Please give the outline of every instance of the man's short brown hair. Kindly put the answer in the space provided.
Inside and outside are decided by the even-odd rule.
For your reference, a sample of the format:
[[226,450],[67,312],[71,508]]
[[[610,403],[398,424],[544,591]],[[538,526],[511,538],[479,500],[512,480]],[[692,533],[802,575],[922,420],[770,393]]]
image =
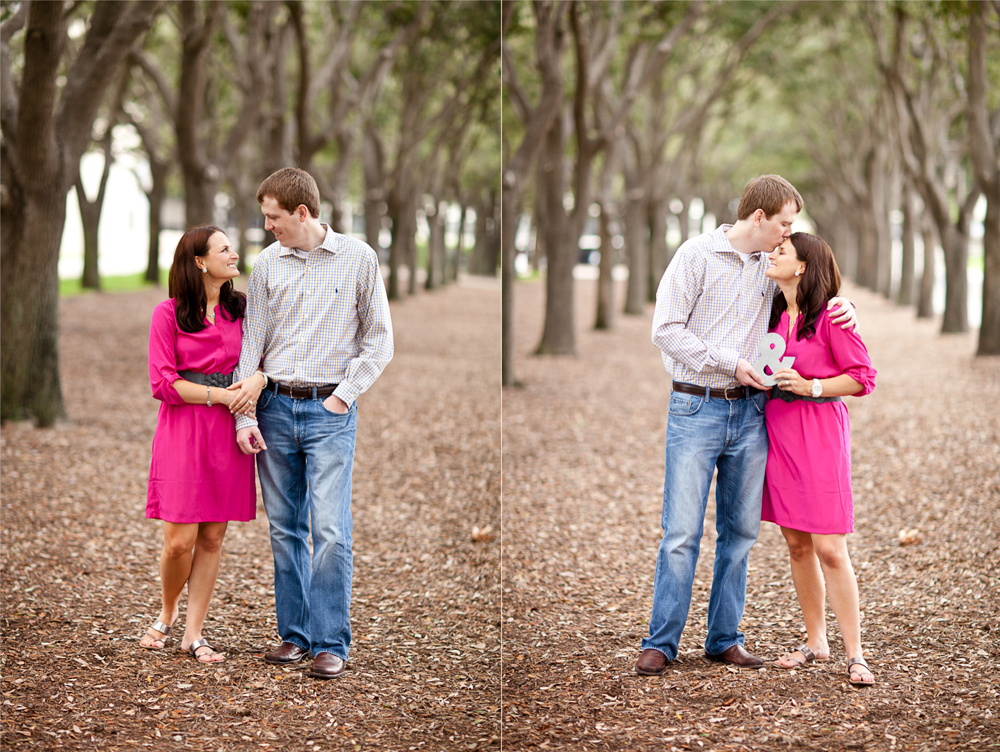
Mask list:
[[294,212],[299,205],[304,205],[313,218],[319,218],[320,210],[320,195],[315,179],[306,171],[296,168],[283,168],[273,173],[262,182],[256,195],[258,201],[261,205],[266,196],[275,199],[279,206],[290,213]]
[[802,210],[804,203],[800,194],[787,180],[777,175],[763,175],[751,180],[745,188],[741,197],[737,213],[737,219],[742,220],[748,218],[758,209],[762,209],[768,219],[780,212],[789,201],[795,201],[798,213]]

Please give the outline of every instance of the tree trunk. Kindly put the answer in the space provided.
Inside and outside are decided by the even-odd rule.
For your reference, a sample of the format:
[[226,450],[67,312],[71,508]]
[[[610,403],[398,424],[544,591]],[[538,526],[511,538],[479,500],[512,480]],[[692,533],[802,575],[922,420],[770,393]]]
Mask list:
[[542,229],[548,225],[547,199],[544,189],[546,179],[544,159],[538,159],[535,172],[536,182],[533,223],[535,228],[535,246],[532,258],[532,268],[535,273],[541,271],[546,256],[545,233]]
[[418,287],[417,277],[418,265],[418,259],[416,241],[416,222],[417,192],[411,185],[404,206],[404,215],[406,224],[405,241],[407,264],[409,272],[408,285],[408,295],[417,295]]
[[460,216],[458,222],[457,242],[451,255],[451,262],[450,275],[451,281],[457,281],[464,252],[464,238],[466,221],[466,217],[468,210],[467,201],[464,196],[460,198]]
[[372,125],[368,124],[365,129],[362,151],[363,159],[362,164],[365,184],[364,203],[365,229],[366,241],[376,252],[380,250],[380,236],[383,208],[385,201],[385,183],[383,170],[382,147]]
[[[943,220],[937,222],[939,235],[944,253],[945,265],[945,308],[942,323],[942,333],[964,333],[968,331],[968,272],[969,212],[961,212],[957,223],[952,223],[945,213]],[[938,220],[943,218],[936,216]]]
[[501,220],[502,224],[501,235],[502,260],[501,265],[502,311],[501,338],[502,386],[513,386],[517,384],[513,366],[514,362],[514,299],[516,278],[515,269],[515,261],[516,251],[513,239],[517,224],[518,208],[515,202],[516,190],[505,181],[502,187],[501,198]]
[[152,174],[152,186],[145,194],[149,203],[149,212],[148,257],[145,280],[156,285],[160,283],[159,269],[160,265],[160,242],[162,206],[166,195],[166,164],[156,165],[150,159],[150,166]]
[[901,208],[903,216],[901,241],[902,249],[900,285],[897,297],[897,303],[902,306],[908,306],[913,304],[915,271],[915,247],[916,223],[914,215],[913,190],[908,179],[904,178],[903,182],[901,200]]
[[600,254],[597,303],[595,329],[602,330],[609,330],[614,328],[613,272],[616,252],[612,245],[611,216],[613,203],[607,194],[601,204],[601,212],[599,220]]
[[16,133],[8,132],[4,121],[2,169],[5,192],[2,208],[0,263],[0,341],[0,420],[34,417],[39,427],[49,426],[65,415],[59,372],[58,259],[65,219],[67,193],[78,171],[80,159],[91,138],[93,124],[104,93],[135,40],[149,28],[159,7],[157,3],[95,2],[84,42],[74,61],[66,65],[62,87],[56,83],[64,62],[65,32],[62,2],[30,3],[24,41],[21,97],[15,102],[5,102],[5,106],[16,107]]
[[625,241],[629,270],[626,300],[624,312],[630,315],[643,315],[648,298],[649,280],[651,273],[648,238],[649,226],[647,219],[647,205],[645,193],[639,183],[630,190],[626,184]]
[[402,199],[399,194],[398,186],[394,186],[387,195],[388,214],[391,224],[391,241],[389,249],[389,270],[387,282],[387,296],[389,300],[398,300],[402,298],[400,286],[399,273],[404,251],[400,238],[404,232],[402,215],[405,211]]
[[[445,227],[447,209],[446,205],[435,196],[433,210],[427,217],[429,229],[426,289],[432,290],[446,283],[445,267],[446,263],[445,236],[446,225]],[[441,206],[446,206],[443,212]]]
[[871,201],[861,200],[856,203],[860,220],[857,239],[858,245],[858,260],[855,281],[861,286],[876,292],[878,287],[877,278],[877,238],[875,230],[875,220],[873,208]]
[[892,274],[892,241],[889,226],[887,192],[884,157],[879,153],[878,158],[878,170],[872,181],[871,192],[874,243],[875,247],[874,259],[875,263],[874,275],[875,279],[876,291],[887,298],[891,296]]
[[96,197],[92,202],[87,198],[79,168],[74,183],[84,236],[84,261],[81,282],[81,288],[100,290],[99,257],[99,224],[108,181],[113,160],[111,150],[111,125],[102,141],[104,163]]
[[477,207],[476,239],[469,265],[469,274],[495,277],[497,270],[499,251],[497,246],[500,236],[495,217],[497,196],[495,191],[483,190],[482,195],[482,202]]
[[668,209],[666,199],[659,195],[652,195],[646,209],[650,240],[649,249],[649,268],[646,297],[647,302],[655,302],[656,291],[660,280],[664,274],[670,260],[666,238],[667,227],[666,216]]
[[969,19],[968,113],[971,159],[977,182],[987,200],[987,210],[984,225],[983,247],[984,253],[984,271],[982,313],[977,356],[1000,355],[1000,165],[998,161],[998,145],[990,122],[991,118],[987,93],[990,89],[989,72],[987,64],[987,19],[989,12],[987,3],[975,3]]
[[999,182],[993,186],[992,194],[988,196],[987,210],[984,225],[983,247],[984,251],[984,269],[982,321],[977,351],[977,356],[1000,355],[1000,191]]
[[917,307],[917,318],[933,318],[934,314],[933,305],[933,292],[936,275],[936,245],[934,231],[930,220],[925,217],[921,227],[921,233],[923,245],[923,269],[920,283]]
[[575,313],[573,287],[573,272],[579,252],[577,239],[571,239],[570,221],[562,204],[566,191],[566,180],[563,161],[565,150],[565,128],[561,118],[555,117],[548,132],[543,154],[545,178],[543,187],[546,203],[547,226],[542,229],[547,256],[545,322],[541,341],[536,350],[537,354],[575,354]]

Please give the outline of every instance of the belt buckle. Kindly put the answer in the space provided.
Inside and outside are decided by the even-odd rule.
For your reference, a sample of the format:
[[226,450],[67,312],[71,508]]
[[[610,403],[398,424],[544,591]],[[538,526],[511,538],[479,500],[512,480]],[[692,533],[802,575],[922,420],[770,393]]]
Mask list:
[[[745,387],[736,387],[726,388],[723,390],[726,401],[736,401],[741,399],[745,397]],[[729,398],[730,391],[737,392],[741,389],[744,390],[743,394]]]

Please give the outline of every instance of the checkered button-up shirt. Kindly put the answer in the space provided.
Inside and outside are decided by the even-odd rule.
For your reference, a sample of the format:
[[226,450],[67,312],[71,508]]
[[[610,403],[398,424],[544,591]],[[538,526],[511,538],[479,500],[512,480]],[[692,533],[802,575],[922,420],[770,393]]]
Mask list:
[[[365,243],[326,228],[326,238],[318,248],[308,252],[275,243],[263,250],[255,262],[249,281],[242,347],[236,378],[245,378],[261,366],[270,380],[292,386],[315,386],[339,384],[334,394],[349,406],[374,383],[393,356],[394,346],[389,307],[375,252]],[[237,429],[257,424],[254,420],[240,415],[236,423]]]
[[714,388],[725,388],[738,385],[735,375],[738,360],[742,358],[752,363],[758,359],[760,339],[766,334],[776,287],[764,274],[768,264],[765,253],[752,254],[745,263],[724,234],[732,225],[722,225],[713,232],[690,239],[680,246],[659,284],[652,328],[652,342],[660,349],[665,367],[674,380]]

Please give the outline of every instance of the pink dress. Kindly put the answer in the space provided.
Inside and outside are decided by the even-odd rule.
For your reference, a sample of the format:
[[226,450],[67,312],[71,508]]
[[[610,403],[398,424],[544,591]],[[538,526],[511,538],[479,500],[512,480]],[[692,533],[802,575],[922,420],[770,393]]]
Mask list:
[[[800,531],[821,534],[841,534],[853,532],[854,524],[850,458],[850,431],[848,409],[843,401],[821,403],[798,400],[787,402],[773,396],[766,404],[765,417],[769,446],[762,506],[762,520]],[[774,330],[786,340],[785,357],[794,356],[793,369],[806,378],[826,379],[846,373],[860,383],[863,389],[854,396],[862,396],[873,391],[876,373],[863,342],[853,330],[845,330],[832,322],[824,310],[817,319],[816,334],[809,339],[788,338],[788,314],[784,313]]]
[[243,455],[236,444],[234,419],[225,405],[186,404],[171,385],[179,378],[178,370],[189,370],[203,373],[232,372],[238,363],[242,338],[242,321],[229,321],[220,307],[216,307],[216,323],[196,333],[184,333],[176,324],[174,299],[168,299],[154,309],[150,328],[149,371],[153,397],[161,401],[153,444],[147,496],[146,517],[177,523],[192,523],[254,520],[256,511],[256,493],[253,456]]

